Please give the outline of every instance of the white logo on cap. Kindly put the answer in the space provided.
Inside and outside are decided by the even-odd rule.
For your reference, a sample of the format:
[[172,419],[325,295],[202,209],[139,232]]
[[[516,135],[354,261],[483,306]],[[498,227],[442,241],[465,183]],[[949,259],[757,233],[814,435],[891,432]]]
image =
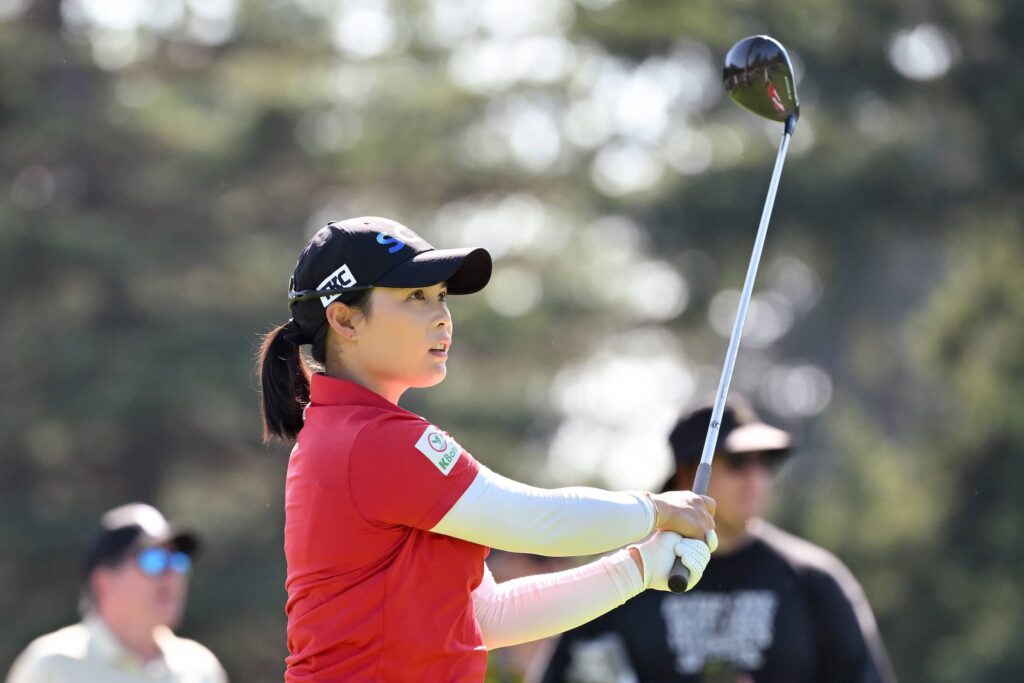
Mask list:
[[416,448],[428,458],[444,475],[448,475],[462,454],[462,448],[457,442],[444,432],[431,424],[425,430],[416,444]]
[[[357,281],[346,263],[341,266],[317,286],[317,289],[325,289],[348,288],[356,285]],[[325,308],[343,294],[341,293],[320,297],[320,300]]]

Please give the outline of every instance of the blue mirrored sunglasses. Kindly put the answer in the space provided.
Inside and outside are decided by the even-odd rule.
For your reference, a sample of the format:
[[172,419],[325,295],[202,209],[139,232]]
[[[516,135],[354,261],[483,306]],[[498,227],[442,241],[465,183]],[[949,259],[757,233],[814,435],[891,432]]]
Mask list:
[[150,576],[158,576],[169,569],[178,574],[186,574],[190,572],[192,564],[191,558],[186,553],[179,551],[174,551],[159,547],[153,547],[141,551],[137,556],[137,564],[143,573]]

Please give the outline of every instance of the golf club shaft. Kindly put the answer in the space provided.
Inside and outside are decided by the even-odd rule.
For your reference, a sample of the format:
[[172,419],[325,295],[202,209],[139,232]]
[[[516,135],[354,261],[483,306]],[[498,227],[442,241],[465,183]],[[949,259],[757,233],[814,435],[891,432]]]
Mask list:
[[[743,287],[713,408],[709,427],[692,489],[695,493],[706,495],[710,480],[713,457],[717,442],[719,430],[745,322],[747,312],[775,199],[785,157],[791,136],[796,124],[796,116],[790,116],[785,125],[785,130],[781,141],[751,258]],[[684,592],[689,581],[689,573],[677,557],[670,573],[668,585],[673,592]]]

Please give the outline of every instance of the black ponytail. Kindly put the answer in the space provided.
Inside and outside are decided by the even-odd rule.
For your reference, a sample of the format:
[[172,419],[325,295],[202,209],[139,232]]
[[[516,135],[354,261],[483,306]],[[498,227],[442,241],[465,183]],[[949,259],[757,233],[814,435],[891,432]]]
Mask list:
[[[303,425],[303,413],[310,400],[310,376],[327,365],[327,340],[329,325],[318,303],[319,319],[301,326],[293,319],[275,328],[264,337],[257,358],[256,372],[260,379],[261,391],[260,411],[263,427],[263,439],[266,444],[275,437],[288,441],[294,441]],[[368,317],[370,312],[370,289],[347,293],[338,300]],[[305,344],[311,345],[310,354],[318,367],[309,365],[299,348]],[[318,326],[311,337],[302,327]]]
[[310,378],[312,370],[301,354],[294,323],[290,322],[278,326],[264,336],[257,360],[257,373],[260,379],[261,392],[260,410],[263,427],[263,438],[266,443],[276,437],[288,441],[294,441],[303,424],[303,411],[310,401]]

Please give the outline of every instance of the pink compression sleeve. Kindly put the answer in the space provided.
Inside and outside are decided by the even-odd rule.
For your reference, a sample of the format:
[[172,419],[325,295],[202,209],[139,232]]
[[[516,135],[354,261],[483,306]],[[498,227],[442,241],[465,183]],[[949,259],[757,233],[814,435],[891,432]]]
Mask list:
[[587,622],[622,604],[644,590],[644,580],[628,551],[624,549],[583,566],[559,572],[524,577],[497,584],[486,565],[484,579],[472,595],[474,610],[488,650],[539,639],[558,634]]

